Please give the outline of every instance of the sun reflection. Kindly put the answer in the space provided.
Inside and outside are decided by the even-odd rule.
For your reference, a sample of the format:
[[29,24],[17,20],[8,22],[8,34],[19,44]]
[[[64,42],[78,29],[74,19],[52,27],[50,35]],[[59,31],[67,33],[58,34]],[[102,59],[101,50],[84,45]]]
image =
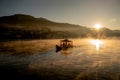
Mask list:
[[90,43],[94,45],[95,45],[97,51],[99,51],[100,48],[103,43],[103,41],[98,39],[94,40],[90,40]]

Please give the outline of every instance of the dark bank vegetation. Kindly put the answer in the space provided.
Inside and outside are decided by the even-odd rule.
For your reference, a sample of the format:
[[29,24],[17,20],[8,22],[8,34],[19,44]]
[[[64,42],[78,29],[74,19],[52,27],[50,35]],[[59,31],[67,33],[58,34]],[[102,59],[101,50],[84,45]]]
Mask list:
[[[78,38],[93,37],[95,38],[97,34],[97,31],[94,29],[78,25],[76,25],[65,23],[59,23],[48,20],[44,18],[36,18],[32,16],[23,14],[14,14],[16,15],[6,16],[0,17],[0,40],[9,40],[26,39],[45,39],[62,38]],[[109,37],[119,37],[120,35],[120,30],[111,30],[107,28],[102,28],[100,31],[101,34],[100,34],[102,38]]]

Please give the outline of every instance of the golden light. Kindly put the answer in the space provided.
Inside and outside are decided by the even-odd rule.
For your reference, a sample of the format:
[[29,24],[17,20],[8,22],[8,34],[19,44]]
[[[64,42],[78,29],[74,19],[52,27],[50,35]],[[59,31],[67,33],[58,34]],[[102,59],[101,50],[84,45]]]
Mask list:
[[98,31],[102,26],[100,24],[95,24],[95,27]]
[[95,45],[97,51],[98,51],[103,43],[104,42],[98,39],[95,40],[90,40],[90,43],[94,45]]

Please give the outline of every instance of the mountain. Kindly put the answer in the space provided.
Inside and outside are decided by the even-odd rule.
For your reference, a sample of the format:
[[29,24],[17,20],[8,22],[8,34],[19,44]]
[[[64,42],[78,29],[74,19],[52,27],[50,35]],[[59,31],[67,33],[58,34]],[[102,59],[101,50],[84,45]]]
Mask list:
[[[87,37],[91,37],[89,36],[95,37],[97,33],[96,30],[86,27],[78,25],[71,24],[67,23],[62,23],[54,22],[44,18],[36,18],[30,15],[20,14],[14,14],[16,15],[6,16],[0,17],[0,37],[1,35],[0,39],[29,39],[33,39],[37,38],[41,39],[46,38],[70,38]],[[120,36],[120,31],[118,30],[112,30],[105,28],[104,27],[101,31],[102,35],[107,36]]]

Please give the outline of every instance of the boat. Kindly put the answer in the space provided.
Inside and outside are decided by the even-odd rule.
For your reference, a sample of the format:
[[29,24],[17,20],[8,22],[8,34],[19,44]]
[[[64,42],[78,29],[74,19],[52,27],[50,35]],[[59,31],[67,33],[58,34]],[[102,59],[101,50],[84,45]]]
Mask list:
[[62,50],[65,50],[63,51],[70,49],[68,48],[73,48],[73,41],[72,40],[64,39],[65,40],[60,40],[60,41],[59,45],[56,45],[56,52],[58,52]]

